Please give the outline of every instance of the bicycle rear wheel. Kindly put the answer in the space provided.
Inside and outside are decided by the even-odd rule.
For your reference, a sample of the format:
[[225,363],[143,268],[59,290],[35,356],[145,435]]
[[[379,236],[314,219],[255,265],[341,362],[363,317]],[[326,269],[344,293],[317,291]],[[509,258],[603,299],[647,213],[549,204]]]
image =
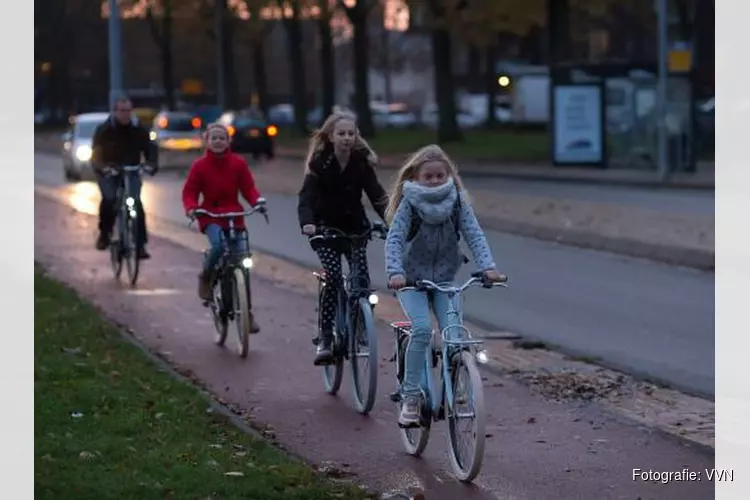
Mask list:
[[365,298],[361,298],[358,302],[355,320],[352,325],[350,344],[350,357],[352,381],[352,391],[356,409],[360,414],[368,414],[374,406],[377,391],[378,357],[378,340],[373,318],[372,307]]
[[227,280],[223,277],[214,281],[212,293],[212,302],[209,304],[215,328],[215,333],[214,340],[217,345],[224,346],[227,336],[229,323],[227,316],[227,311],[226,300],[231,298],[231,290],[228,295],[225,293],[228,287],[225,284]]
[[247,288],[245,276],[241,269],[234,269],[233,275],[234,279],[234,287],[232,291],[234,310],[234,319],[237,335],[237,350],[239,355],[244,358],[248,356],[250,327]]
[[[324,386],[325,391],[331,395],[336,395],[340,389],[343,380],[344,360],[340,354],[339,344],[340,346],[339,338],[334,336],[333,350],[334,362],[329,365],[324,365],[322,370]],[[318,296],[318,333],[321,331],[323,309],[322,306],[322,295],[323,287],[320,286]],[[341,322],[337,320],[335,324],[339,335],[342,335]],[[340,298],[339,300],[339,307],[341,307]],[[329,286],[328,283],[322,286]]]
[[[451,379],[453,400],[448,412],[450,459],[454,473],[459,481],[471,483],[480,472],[483,460],[486,436],[485,432],[486,424],[486,418],[482,380],[473,355],[468,351],[462,351],[453,355],[451,362]],[[468,449],[464,449],[460,436],[460,423],[471,421],[468,427],[473,445]]]

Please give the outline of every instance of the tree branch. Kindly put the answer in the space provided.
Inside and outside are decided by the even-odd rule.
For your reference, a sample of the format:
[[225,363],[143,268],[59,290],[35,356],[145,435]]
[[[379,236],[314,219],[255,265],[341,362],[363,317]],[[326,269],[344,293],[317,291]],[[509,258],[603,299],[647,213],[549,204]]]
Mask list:
[[165,42],[163,34],[159,32],[158,24],[155,18],[153,13],[153,9],[152,5],[148,5],[146,9],[146,18],[149,29],[149,31],[154,42],[160,50],[164,49]]

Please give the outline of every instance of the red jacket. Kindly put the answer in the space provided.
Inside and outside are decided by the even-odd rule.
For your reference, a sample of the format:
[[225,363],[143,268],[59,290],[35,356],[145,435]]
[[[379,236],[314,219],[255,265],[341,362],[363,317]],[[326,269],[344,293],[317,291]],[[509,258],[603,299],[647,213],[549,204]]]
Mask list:
[[[243,158],[230,152],[220,155],[207,151],[205,155],[195,161],[190,169],[182,191],[182,198],[185,211],[200,208],[216,213],[238,212],[245,210],[238,200],[238,193],[252,205],[256,204],[260,196],[247,163]],[[210,224],[217,224],[226,229],[229,219],[215,219],[201,215],[198,219],[201,232]],[[239,217],[235,219],[235,228],[244,228],[244,218]],[[202,193],[204,199],[199,204],[199,197]]]

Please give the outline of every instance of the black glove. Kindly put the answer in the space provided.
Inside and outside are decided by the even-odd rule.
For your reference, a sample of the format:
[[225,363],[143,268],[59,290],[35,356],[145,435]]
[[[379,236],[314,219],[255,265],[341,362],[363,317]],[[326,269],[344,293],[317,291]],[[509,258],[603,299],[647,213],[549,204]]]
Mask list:
[[158,166],[156,165],[148,165],[147,170],[148,173],[153,177],[158,171]]

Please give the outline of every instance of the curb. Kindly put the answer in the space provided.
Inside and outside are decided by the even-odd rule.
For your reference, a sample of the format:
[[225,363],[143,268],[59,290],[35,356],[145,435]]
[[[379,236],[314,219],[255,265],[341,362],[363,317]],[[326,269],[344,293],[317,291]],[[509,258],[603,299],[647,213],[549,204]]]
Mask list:
[[[715,268],[715,252],[676,245],[650,243],[628,238],[609,236],[582,230],[554,228],[478,214],[479,219],[484,227],[514,235],[599,251],[603,251],[657,262],[669,265],[687,267],[705,271],[713,272]],[[186,167],[178,165],[162,165],[160,170],[174,172],[187,171]],[[35,144],[35,151],[51,154],[60,153],[56,149],[45,147],[41,144]],[[280,152],[279,157],[292,158],[301,158],[301,156],[289,155]],[[387,170],[394,167],[384,166]]]
[[[656,176],[652,179],[601,178],[561,174],[557,175],[539,174],[533,174],[521,171],[483,171],[463,168],[462,173],[466,176],[477,178],[503,178],[527,181],[538,181],[555,183],[634,187],[669,190],[694,190],[711,191],[715,190],[715,183],[685,179],[670,180],[666,183],[660,182]],[[306,155],[302,152],[294,151],[283,148],[279,148],[276,153],[277,157],[299,160],[303,160]],[[398,170],[401,165],[391,158],[387,158],[379,160],[378,167],[387,170]]]

